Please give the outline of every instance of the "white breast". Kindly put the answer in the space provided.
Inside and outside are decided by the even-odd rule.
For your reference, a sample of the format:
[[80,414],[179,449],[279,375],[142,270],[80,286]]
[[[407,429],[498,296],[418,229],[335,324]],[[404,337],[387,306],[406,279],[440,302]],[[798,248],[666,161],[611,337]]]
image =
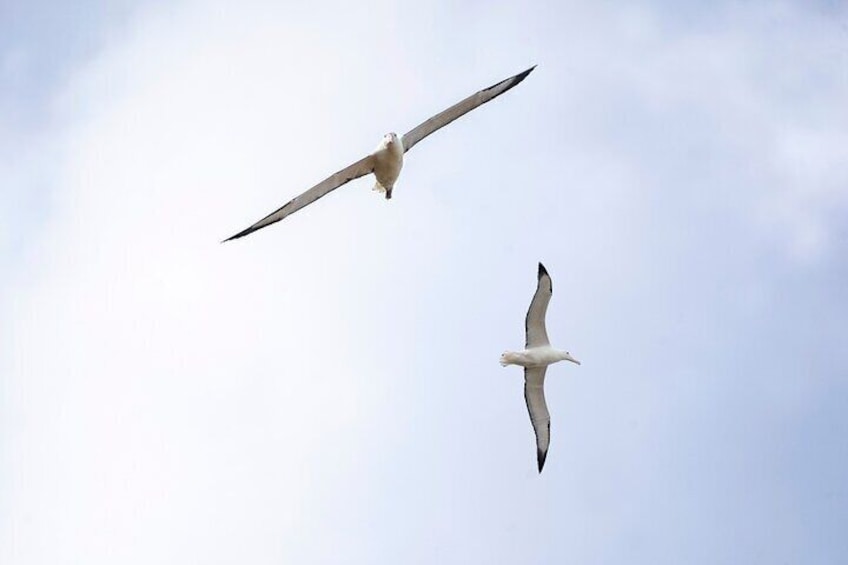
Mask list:
[[399,139],[397,141],[388,145],[384,142],[381,142],[374,154],[375,160],[375,168],[374,173],[378,183],[387,189],[393,187],[402,169],[404,152]]
[[526,359],[534,366],[546,366],[561,360],[561,358],[554,348],[548,345],[539,347],[526,349],[525,353]]

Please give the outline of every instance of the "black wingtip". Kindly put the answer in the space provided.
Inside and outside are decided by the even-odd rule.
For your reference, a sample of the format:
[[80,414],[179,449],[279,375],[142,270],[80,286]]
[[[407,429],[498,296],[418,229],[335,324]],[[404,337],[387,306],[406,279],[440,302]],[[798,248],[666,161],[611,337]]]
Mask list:
[[525,78],[535,69],[537,65],[533,65],[533,66],[519,74],[515,76],[516,81],[515,84],[522,81]]
[[535,69],[536,65],[514,76],[507,78],[484,89],[481,92],[487,91],[506,85],[496,96],[498,96],[511,89],[521,82]]
[[546,457],[546,451],[543,451],[539,449],[537,449],[538,472],[541,473],[545,463]]
[[256,230],[254,230],[248,228],[222,241],[221,243],[225,243],[233,240],[241,238],[251,233]]
[[544,265],[540,262],[539,261],[538,268],[538,277],[539,279],[543,276],[546,275],[550,276]]
[[510,80],[509,88],[512,88],[517,85],[525,79],[536,67],[536,64],[528,69],[506,80]]

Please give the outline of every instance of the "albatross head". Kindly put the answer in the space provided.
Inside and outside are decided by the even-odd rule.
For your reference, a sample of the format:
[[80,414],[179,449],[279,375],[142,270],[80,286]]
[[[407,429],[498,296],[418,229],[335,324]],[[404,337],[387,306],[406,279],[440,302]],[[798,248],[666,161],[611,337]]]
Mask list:
[[570,361],[578,365],[582,364],[581,363],[570,355],[570,353],[566,351],[562,351],[560,352],[561,360],[565,360]]
[[391,132],[384,135],[383,140],[383,144],[387,147],[399,142],[397,134],[393,132]]

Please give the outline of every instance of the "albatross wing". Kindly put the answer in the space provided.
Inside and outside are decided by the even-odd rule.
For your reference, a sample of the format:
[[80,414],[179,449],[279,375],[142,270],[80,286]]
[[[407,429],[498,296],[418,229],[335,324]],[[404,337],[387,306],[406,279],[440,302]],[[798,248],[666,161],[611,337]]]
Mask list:
[[509,90],[526,78],[535,67],[535,65],[525,71],[477,92],[438,114],[428,119],[405,134],[402,139],[402,144],[406,153],[417,143],[429,135],[465,114]]
[[550,417],[544,394],[544,381],[547,367],[535,367],[533,368],[525,368],[525,381],[524,394],[531,422],[533,426],[536,438],[538,470],[541,474],[545,461],[550,441]]
[[546,331],[545,319],[547,309],[552,293],[552,281],[550,276],[542,263],[539,263],[537,282],[537,288],[532,300],[525,319],[526,339],[526,347],[528,348],[549,345],[549,340]]
[[277,210],[247,228],[225,240],[225,242],[246,236],[255,231],[277,222],[308,205],[350,181],[373,172],[374,168],[374,155],[369,155],[362,159],[337,172],[293,199]]

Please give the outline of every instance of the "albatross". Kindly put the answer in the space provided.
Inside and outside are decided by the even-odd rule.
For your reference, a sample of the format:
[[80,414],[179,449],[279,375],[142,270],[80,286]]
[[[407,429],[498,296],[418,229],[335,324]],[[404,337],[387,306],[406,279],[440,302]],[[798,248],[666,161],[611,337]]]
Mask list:
[[421,123],[401,137],[393,132],[386,134],[372,153],[335,173],[288,202],[277,210],[224,241],[240,238],[283,219],[354,179],[373,173],[376,179],[374,190],[384,192],[386,200],[391,198],[393,189],[403,166],[404,154],[426,137],[474,109],[486,103],[514,87],[527,77],[536,65],[518,74],[477,92]]
[[545,322],[546,312],[552,293],[552,280],[541,261],[538,266],[537,287],[525,318],[526,341],[525,350],[518,352],[507,351],[501,355],[500,362],[502,366],[517,365],[524,367],[525,384],[524,394],[527,407],[536,438],[538,471],[542,472],[550,441],[550,417],[544,394],[544,383],[547,367],[554,363],[565,360],[581,365],[568,351],[555,349],[551,346],[547,335]]

